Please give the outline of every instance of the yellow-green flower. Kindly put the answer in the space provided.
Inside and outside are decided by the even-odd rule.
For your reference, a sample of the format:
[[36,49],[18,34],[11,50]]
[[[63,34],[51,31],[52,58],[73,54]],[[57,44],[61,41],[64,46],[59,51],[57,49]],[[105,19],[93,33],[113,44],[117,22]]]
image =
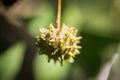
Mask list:
[[77,29],[76,28],[67,26],[64,24],[59,28],[55,28],[51,23],[48,29],[39,30],[41,31],[39,32],[41,32],[39,36],[37,36],[37,39],[35,44],[40,48],[40,54],[45,54],[47,55],[49,59],[48,61],[50,61],[52,58],[55,62],[58,61],[61,63],[62,66],[63,62],[63,61],[68,60],[66,61],[73,62],[74,62],[74,59],[72,59],[76,56],[74,55],[80,54],[79,48],[80,50],[81,46],[78,46],[78,43],[80,43],[80,39],[83,37],[76,37],[77,31]]

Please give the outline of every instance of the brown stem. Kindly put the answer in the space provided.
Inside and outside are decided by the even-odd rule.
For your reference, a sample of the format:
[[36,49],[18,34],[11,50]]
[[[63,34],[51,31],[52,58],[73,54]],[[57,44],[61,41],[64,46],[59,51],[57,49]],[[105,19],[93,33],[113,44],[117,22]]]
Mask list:
[[60,28],[61,20],[61,0],[58,0],[58,6],[57,19],[56,24],[56,28]]

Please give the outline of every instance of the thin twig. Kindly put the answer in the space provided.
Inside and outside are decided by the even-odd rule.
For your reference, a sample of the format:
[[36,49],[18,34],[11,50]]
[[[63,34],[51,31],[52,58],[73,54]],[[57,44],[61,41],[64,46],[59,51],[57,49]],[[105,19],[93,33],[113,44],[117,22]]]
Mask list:
[[58,0],[58,8],[57,17],[56,24],[56,28],[60,28],[61,20],[61,0]]

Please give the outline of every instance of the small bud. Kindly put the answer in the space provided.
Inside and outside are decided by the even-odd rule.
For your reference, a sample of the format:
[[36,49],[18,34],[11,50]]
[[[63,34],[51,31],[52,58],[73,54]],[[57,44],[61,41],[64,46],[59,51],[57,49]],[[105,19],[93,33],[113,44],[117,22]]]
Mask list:
[[72,46],[76,49],[81,49],[81,46]]
[[51,39],[50,42],[55,42],[55,39]]
[[80,36],[81,37],[76,37],[75,40],[79,40],[83,38]]
[[64,46],[63,41],[64,40],[60,40],[59,45],[60,49],[61,48]]

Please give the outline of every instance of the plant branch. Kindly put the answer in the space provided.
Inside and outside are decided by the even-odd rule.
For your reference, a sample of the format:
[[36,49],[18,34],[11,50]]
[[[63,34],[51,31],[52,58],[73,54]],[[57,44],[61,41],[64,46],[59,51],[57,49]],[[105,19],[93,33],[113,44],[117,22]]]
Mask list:
[[61,20],[61,0],[58,0],[58,8],[57,17],[56,24],[56,28],[60,28]]

